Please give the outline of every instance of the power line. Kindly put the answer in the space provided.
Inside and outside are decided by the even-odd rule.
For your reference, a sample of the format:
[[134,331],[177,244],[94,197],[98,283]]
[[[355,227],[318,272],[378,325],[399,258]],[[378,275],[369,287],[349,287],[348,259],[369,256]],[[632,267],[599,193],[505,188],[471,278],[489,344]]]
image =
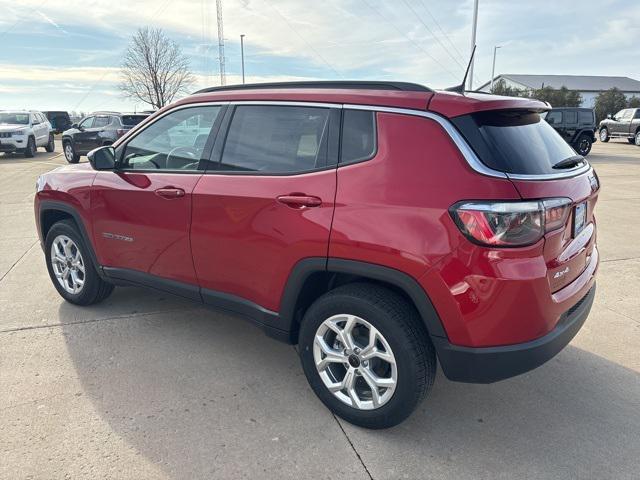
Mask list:
[[411,11],[418,20],[447,53],[451,59],[455,61],[463,70],[466,68],[466,65],[462,64],[457,58],[452,55],[447,47],[440,39],[423,20],[414,9],[406,0],[402,0],[403,2]]
[[431,12],[427,6],[423,1],[424,0],[419,0],[421,5],[434,22],[440,31],[448,41],[455,51],[457,52],[461,59],[465,60],[464,56],[452,41],[448,35],[441,26],[436,18]]
[[344,78],[315,48],[308,42],[305,39],[291,24],[284,15],[280,13],[278,9],[271,3],[270,3],[265,0],[264,3],[273,9],[273,10],[288,26],[300,39],[327,67],[333,71],[335,75],[341,78]]
[[429,57],[446,72],[454,78],[456,79],[459,77],[446,67],[424,48],[420,45],[417,42],[407,35],[377,9],[372,6],[367,0],[363,0],[366,5],[372,10],[378,14],[382,19],[396,30],[399,34],[403,36],[412,43],[415,47],[419,49]]

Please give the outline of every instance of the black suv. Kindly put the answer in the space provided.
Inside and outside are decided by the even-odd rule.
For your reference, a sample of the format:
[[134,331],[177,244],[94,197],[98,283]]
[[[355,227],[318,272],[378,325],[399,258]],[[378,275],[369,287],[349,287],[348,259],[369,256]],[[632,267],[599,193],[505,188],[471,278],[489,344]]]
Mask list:
[[596,127],[595,115],[593,109],[588,108],[568,107],[554,108],[544,116],[545,120],[561,135],[564,140],[576,150],[580,155],[585,156],[590,152],[592,144],[596,139],[595,135]]
[[44,111],[41,113],[45,114],[45,115],[52,127],[52,133],[61,133],[70,128],[72,124],[69,114],[65,111]]
[[149,116],[149,114],[145,113],[95,112],[81,120],[78,124],[71,125],[71,128],[63,132],[62,143],[66,160],[70,163],[77,163],[81,155],[85,155],[90,151],[99,147],[112,144],[129,130]]

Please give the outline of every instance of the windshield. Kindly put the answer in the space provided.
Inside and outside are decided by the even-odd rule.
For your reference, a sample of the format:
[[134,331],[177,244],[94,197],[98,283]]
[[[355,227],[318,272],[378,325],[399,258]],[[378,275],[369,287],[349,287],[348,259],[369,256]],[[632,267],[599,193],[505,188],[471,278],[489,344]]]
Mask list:
[[558,173],[553,167],[560,162],[577,154],[548,123],[544,121],[539,113],[519,110],[481,112],[454,118],[453,122],[458,128],[484,164],[493,169],[507,173],[532,175]]
[[26,113],[1,112],[0,113],[0,124],[12,124],[29,125],[29,115],[30,114]]

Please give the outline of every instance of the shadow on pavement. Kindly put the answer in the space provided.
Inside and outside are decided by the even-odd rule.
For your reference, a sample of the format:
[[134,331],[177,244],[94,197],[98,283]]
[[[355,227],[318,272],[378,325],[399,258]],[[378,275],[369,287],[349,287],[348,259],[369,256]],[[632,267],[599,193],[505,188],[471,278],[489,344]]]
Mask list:
[[[344,439],[334,420],[308,387],[293,348],[270,339],[243,319],[198,309],[111,320],[63,327],[67,347],[85,391],[100,416],[120,436],[174,478],[262,476],[325,478],[331,456],[344,448]],[[405,424],[386,431],[368,431],[341,423],[374,478],[422,478],[430,471],[433,477],[470,478],[513,478],[517,476],[543,478],[623,478],[637,473],[640,444],[640,375],[588,352],[571,346],[542,368],[517,378],[491,385],[467,385],[448,382],[440,373],[431,395]],[[78,309],[63,303],[59,311],[61,323]],[[333,470],[332,478],[342,477]]]

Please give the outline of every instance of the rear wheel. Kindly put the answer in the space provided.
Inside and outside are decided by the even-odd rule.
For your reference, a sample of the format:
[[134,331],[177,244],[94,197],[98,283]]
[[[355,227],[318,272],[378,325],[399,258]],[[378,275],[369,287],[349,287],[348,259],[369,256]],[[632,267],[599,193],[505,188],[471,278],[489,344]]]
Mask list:
[[115,287],[101,278],[96,271],[90,258],[89,252],[74,223],[69,220],[63,220],[53,225],[47,234],[45,244],[45,252],[47,267],[52,283],[58,292],[65,300],[78,305],[88,305],[100,302],[109,296]]
[[64,141],[63,144],[63,149],[65,157],[68,163],[78,163],[79,161],[80,156],[76,154],[73,145],[70,141]]
[[27,146],[24,151],[24,156],[27,158],[32,158],[35,156],[36,152],[36,145],[35,138],[31,137],[28,138]]
[[311,386],[320,399],[332,412],[353,424],[368,428],[387,428],[398,424],[408,417],[426,395],[434,381],[436,369],[436,355],[426,330],[415,308],[395,292],[374,284],[357,283],[343,286],[329,292],[318,299],[305,313],[300,332],[300,353],[303,369]]
[[607,128],[605,127],[601,129],[600,128],[599,135],[600,141],[605,143],[609,141],[610,139],[609,133]]
[[55,144],[54,135],[52,134],[49,135],[49,140],[45,148],[47,152],[51,153],[55,151]]
[[575,145],[576,150],[580,155],[585,156],[590,152],[592,145],[592,135],[584,133],[586,134],[581,134],[577,141]]
[[636,146],[640,146],[640,130],[637,132],[636,133],[634,138],[634,142]]

